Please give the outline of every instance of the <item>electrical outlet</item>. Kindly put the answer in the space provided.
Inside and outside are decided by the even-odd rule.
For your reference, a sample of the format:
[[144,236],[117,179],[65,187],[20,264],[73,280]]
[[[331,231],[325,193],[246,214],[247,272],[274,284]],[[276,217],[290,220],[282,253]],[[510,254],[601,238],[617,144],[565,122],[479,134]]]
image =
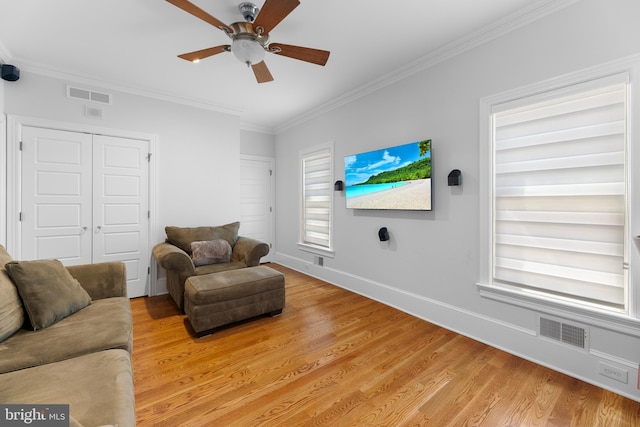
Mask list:
[[613,379],[622,383],[627,384],[628,382],[628,371],[608,364],[600,361],[598,370],[599,374]]

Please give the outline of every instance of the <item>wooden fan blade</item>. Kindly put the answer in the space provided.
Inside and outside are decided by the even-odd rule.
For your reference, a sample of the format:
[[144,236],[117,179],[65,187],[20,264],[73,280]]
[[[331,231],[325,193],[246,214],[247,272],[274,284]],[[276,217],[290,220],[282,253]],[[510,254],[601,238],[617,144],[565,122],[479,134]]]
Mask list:
[[299,0],[266,0],[253,25],[254,28],[263,27],[263,34],[267,34],[274,28],[290,13],[300,4]]
[[274,80],[265,62],[261,60],[261,62],[257,64],[253,64],[251,67],[253,70],[255,76],[258,83],[264,83],[269,82]]
[[269,51],[276,54],[286,56],[291,58],[308,62],[323,66],[327,63],[330,53],[329,51],[296,46],[276,43],[278,44],[273,43],[269,45]]
[[211,15],[194,4],[186,0],[167,0],[168,2],[206,22],[212,25],[217,28],[228,28],[227,26],[216,18]]
[[178,57],[192,62],[196,62],[200,60],[223,52],[227,52],[231,45],[221,45],[196,51],[179,55]]

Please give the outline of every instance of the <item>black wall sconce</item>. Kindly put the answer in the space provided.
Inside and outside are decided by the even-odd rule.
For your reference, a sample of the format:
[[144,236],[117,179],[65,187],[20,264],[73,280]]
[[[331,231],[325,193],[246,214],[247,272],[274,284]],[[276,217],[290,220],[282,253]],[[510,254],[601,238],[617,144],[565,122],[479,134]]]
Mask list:
[[339,180],[334,183],[334,190],[337,191],[341,191],[344,189],[344,185],[343,181]]
[[462,178],[461,175],[461,171],[458,169],[454,169],[449,173],[448,178],[448,186],[457,186],[461,185]]
[[383,227],[379,229],[378,234],[380,241],[388,241],[390,237],[389,238],[389,233],[387,228],[385,227]]

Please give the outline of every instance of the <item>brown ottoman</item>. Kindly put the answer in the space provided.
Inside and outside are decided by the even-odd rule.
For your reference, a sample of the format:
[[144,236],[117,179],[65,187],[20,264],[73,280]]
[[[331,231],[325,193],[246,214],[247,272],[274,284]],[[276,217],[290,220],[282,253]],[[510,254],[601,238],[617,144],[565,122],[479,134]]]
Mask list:
[[285,303],[284,274],[263,265],[202,275],[189,277],[185,282],[184,308],[188,318],[196,333],[200,337],[213,333],[218,327],[242,320],[265,314],[273,316],[281,313]]

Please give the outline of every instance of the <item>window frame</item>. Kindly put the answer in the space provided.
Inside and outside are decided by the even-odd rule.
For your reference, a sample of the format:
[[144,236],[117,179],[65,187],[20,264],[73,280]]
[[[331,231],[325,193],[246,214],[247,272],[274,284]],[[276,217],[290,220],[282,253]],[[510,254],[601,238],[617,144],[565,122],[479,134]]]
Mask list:
[[[301,251],[312,253],[316,255],[333,258],[335,253],[333,247],[333,229],[334,211],[333,188],[334,166],[334,143],[332,141],[304,149],[299,152],[299,198],[299,217],[300,221],[298,241],[298,247]],[[305,242],[304,238],[305,234],[305,206],[304,181],[305,175],[304,164],[304,160],[324,151],[328,151],[329,159],[329,172],[327,180],[329,203],[329,228],[328,232],[329,238],[329,244],[327,247],[309,242]]]
[[[640,336],[638,329],[640,322],[640,239],[634,236],[640,235],[640,171],[636,171],[640,166],[640,81],[640,54],[619,60],[498,94],[482,98],[479,105],[480,139],[479,168],[480,194],[479,201],[479,279],[476,285],[481,296],[513,305],[558,315],[568,316],[583,321],[597,318],[601,323],[614,329]],[[627,284],[628,304],[626,312],[619,312],[543,295],[533,294],[494,285],[492,277],[493,265],[494,179],[493,115],[496,110],[507,104],[516,103],[526,98],[544,98],[550,92],[556,92],[564,89],[571,91],[575,86],[625,73],[629,77],[627,100],[628,111],[627,122],[627,166],[626,175],[628,196],[626,213],[628,224],[626,235],[628,255],[628,280]]]

